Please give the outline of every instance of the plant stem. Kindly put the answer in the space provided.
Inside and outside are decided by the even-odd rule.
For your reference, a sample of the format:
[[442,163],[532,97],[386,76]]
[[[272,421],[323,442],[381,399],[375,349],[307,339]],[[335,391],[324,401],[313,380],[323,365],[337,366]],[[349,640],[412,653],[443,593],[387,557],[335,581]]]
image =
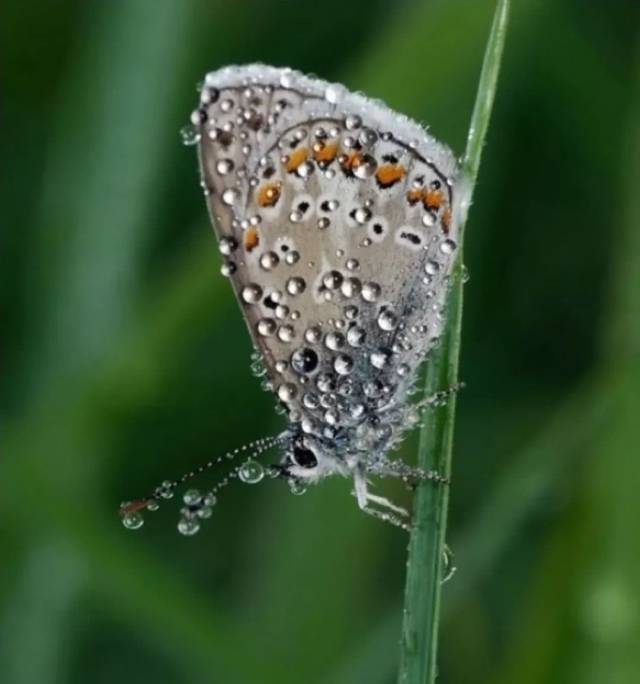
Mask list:
[[[437,643],[449,492],[449,487],[424,482],[416,487],[413,524],[409,547],[401,644],[399,678],[399,684],[430,684],[435,681],[437,670]],[[507,26],[509,0],[498,0],[486,49],[462,167],[461,186],[468,185],[461,191],[468,193],[460,216],[458,254],[452,275],[452,284],[448,302],[448,317],[441,344],[429,360],[426,376],[426,394],[455,385],[458,376],[463,300],[463,238],[467,211],[479,169],[481,154],[493,104]],[[436,470],[447,477],[451,476],[451,461],[456,402],[454,395],[445,407],[428,414],[421,430],[417,465],[425,470]]]

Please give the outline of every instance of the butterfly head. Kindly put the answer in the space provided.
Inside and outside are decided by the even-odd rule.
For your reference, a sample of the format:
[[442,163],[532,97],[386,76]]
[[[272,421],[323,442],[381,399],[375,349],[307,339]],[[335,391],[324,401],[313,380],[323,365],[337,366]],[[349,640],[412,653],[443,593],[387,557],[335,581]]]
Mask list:
[[308,483],[313,483],[332,475],[347,475],[351,471],[343,440],[337,439],[330,440],[304,433],[295,427],[290,429],[284,442],[284,456],[277,468],[281,476]]

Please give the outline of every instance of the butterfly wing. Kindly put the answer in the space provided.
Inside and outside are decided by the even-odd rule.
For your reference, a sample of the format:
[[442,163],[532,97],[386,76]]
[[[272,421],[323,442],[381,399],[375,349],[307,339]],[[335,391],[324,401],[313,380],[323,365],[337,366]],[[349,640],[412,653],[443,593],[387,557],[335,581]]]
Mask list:
[[254,65],[228,68],[208,74],[192,121],[197,128],[202,183],[224,261],[223,272],[229,277],[274,390],[287,406],[291,420],[305,419],[307,432],[357,419],[371,401],[380,407],[404,400],[419,365],[440,334],[448,279],[454,259],[459,205],[456,162],[451,152],[415,123],[378,103],[338,86],[286,69]]

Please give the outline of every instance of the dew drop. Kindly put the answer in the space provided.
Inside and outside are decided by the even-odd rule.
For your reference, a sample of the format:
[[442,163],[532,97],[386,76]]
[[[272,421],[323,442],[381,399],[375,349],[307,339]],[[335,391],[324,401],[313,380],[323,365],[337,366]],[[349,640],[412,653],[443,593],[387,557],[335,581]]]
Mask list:
[[227,261],[221,265],[221,273],[224,277],[228,277],[234,274],[236,270],[236,264],[232,261]]
[[398,322],[397,317],[394,313],[387,309],[381,311],[377,319],[378,326],[385,331],[391,331],[397,326]]
[[308,178],[313,173],[314,169],[313,164],[309,161],[304,161],[298,166],[297,171],[297,175],[302,178]]
[[349,356],[345,354],[338,354],[334,361],[334,370],[340,375],[348,375],[353,369],[354,364],[353,359]]
[[337,271],[329,271],[323,278],[322,282],[325,288],[329,290],[334,290],[340,287],[343,281],[343,275]]
[[284,258],[287,265],[295,265],[299,261],[300,257],[299,251],[291,250],[286,253],[285,258]]
[[408,365],[406,364],[401,364],[397,367],[396,371],[397,375],[401,377],[405,377],[409,373],[410,369]]
[[342,87],[338,84],[330,84],[325,90],[325,98],[329,103],[334,104],[338,103],[340,101],[342,94]]
[[280,83],[283,88],[291,88],[293,84],[293,75],[290,69],[286,69],[280,76]]
[[232,171],[234,167],[234,162],[230,159],[222,159],[217,162],[216,166],[216,170],[219,175],[226,175]]
[[222,255],[228,256],[236,250],[238,246],[237,240],[231,236],[222,236],[219,241],[219,250]]
[[159,496],[165,499],[169,499],[173,498],[174,494],[173,487],[173,483],[168,480],[164,480],[156,492],[160,495]]
[[365,179],[371,177],[375,172],[377,167],[377,163],[375,159],[370,155],[365,155],[361,163],[354,167],[353,173],[357,178],[361,179]]
[[379,350],[371,353],[369,358],[370,362],[375,368],[380,369],[384,368],[388,363],[391,355],[388,350]]
[[365,329],[355,326],[350,328],[347,332],[347,341],[350,346],[355,347],[359,347],[363,345],[366,337]]
[[440,269],[440,265],[437,261],[433,260],[428,260],[425,265],[424,271],[429,275],[435,275]]
[[359,115],[355,114],[349,114],[345,119],[345,126],[347,130],[352,130],[360,128],[362,125],[362,119]]
[[355,320],[358,314],[358,308],[352,305],[348,305],[344,307],[344,314],[346,319],[349,320]]
[[373,145],[377,140],[377,135],[375,131],[369,128],[364,128],[360,133],[359,140],[362,145],[369,146]]
[[217,504],[217,498],[214,493],[209,492],[203,498],[203,504],[208,507],[211,507]]
[[321,340],[322,334],[320,328],[314,326],[309,328],[305,332],[305,340],[310,343],[315,344],[313,343],[317,343]]
[[365,412],[365,406],[361,403],[355,403],[350,408],[350,413],[351,417],[356,419],[361,417]]
[[286,403],[291,401],[296,395],[297,391],[295,386],[291,383],[285,383],[278,388],[278,396],[280,400]]
[[368,208],[364,207],[359,207],[361,208],[356,209],[354,216],[355,220],[358,224],[363,225],[370,220],[371,216],[371,212]]
[[379,297],[381,293],[381,288],[377,283],[373,282],[368,282],[363,285],[362,292],[362,297],[365,301],[370,302],[375,302]]
[[192,124],[188,124],[181,129],[180,134],[183,144],[187,146],[195,145],[200,139],[200,135],[198,129]]
[[342,294],[347,298],[358,296],[362,290],[362,286],[361,281],[357,278],[346,278],[342,284],[341,289]]
[[456,243],[452,240],[448,239],[443,241],[440,245],[440,251],[446,254],[452,254],[456,247]]
[[188,518],[182,518],[178,523],[177,528],[181,535],[188,536],[193,536],[198,532],[200,528],[200,524],[197,520]]
[[302,398],[302,402],[305,407],[310,410],[314,410],[318,408],[319,404],[318,397],[313,393],[308,392],[304,394]]
[[273,251],[269,251],[262,254],[259,261],[261,267],[265,270],[269,271],[276,267],[279,263],[279,258],[277,254]]
[[130,530],[135,530],[140,528],[144,523],[144,519],[142,515],[139,511],[130,511],[125,514],[122,518],[122,523],[124,527]]
[[334,409],[327,409],[323,415],[323,419],[328,425],[333,426],[337,424],[339,420],[339,416],[338,412]]
[[261,299],[263,292],[262,288],[256,284],[249,284],[243,288],[242,293],[242,297],[244,301],[251,304],[256,303]]
[[183,498],[184,503],[188,506],[195,505],[199,503],[202,497],[200,492],[196,489],[189,489],[184,493]]
[[290,295],[295,296],[300,294],[305,291],[306,285],[305,280],[300,277],[293,277],[288,279],[286,286],[287,291]]
[[260,482],[264,477],[264,467],[257,461],[253,459],[250,459],[243,463],[238,472],[238,476],[241,481],[247,484],[255,484]]
[[353,271],[358,269],[360,264],[359,263],[357,259],[353,258],[349,258],[346,262],[346,266],[347,270]]
[[[290,310],[288,306],[282,304],[276,305],[275,314],[276,318],[283,320],[289,316]],[[293,329],[291,329],[291,330],[293,334]],[[290,341],[289,339],[284,341]],[[289,327],[291,326],[286,326]]]
[[280,341],[288,343],[291,342],[295,334],[294,328],[289,325],[282,325],[278,330],[278,337]]
[[344,346],[345,342],[345,337],[341,333],[335,332],[329,332],[325,337],[324,343],[327,348],[333,351],[338,350]]
[[227,188],[222,194],[222,200],[225,205],[232,206],[239,198],[239,191],[233,188]]
[[335,379],[331,374],[327,373],[323,373],[317,376],[316,385],[319,391],[324,393],[328,392],[332,392],[335,388]]
[[270,318],[264,318],[257,322],[257,330],[258,334],[264,337],[272,336],[276,330],[276,323],[274,319]]
[[336,406],[337,402],[337,398],[335,394],[331,393],[326,393],[328,394],[323,394],[320,398],[320,402],[323,408],[331,408]]
[[296,372],[305,374],[312,373],[318,366],[319,359],[317,352],[307,347],[302,347],[301,349],[297,349],[291,356],[291,366]]

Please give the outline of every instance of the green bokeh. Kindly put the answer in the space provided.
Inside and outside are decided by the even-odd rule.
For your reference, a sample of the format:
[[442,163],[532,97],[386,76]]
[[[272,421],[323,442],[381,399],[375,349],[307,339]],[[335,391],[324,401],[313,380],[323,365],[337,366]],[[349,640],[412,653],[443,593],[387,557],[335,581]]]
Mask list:
[[[175,532],[176,506],[166,506],[137,533],[126,532],[116,516],[118,504],[218,453],[277,429],[281,420],[249,369],[250,343],[217,257],[198,183],[194,150],[181,146],[178,133],[193,106],[196,84],[210,68],[253,61],[288,65],[364,91],[430,125],[434,134],[462,152],[493,5],[489,0],[295,2],[175,0],[7,2],[0,15],[2,206],[1,299],[3,327],[2,460],[0,506],[0,681],[10,684],[66,684],[118,682],[388,684],[395,680],[407,538],[358,512],[345,481],[328,482],[295,498],[279,483],[229,488],[201,534],[188,540]],[[636,492],[640,477],[640,4],[631,1],[515,0],[495,109],[467,233],[462,377],[468,385],[459,402],[450,537],[458,572],[445,589],[440,680],[446,684],[633,683],[640,679],[640,499]]]

